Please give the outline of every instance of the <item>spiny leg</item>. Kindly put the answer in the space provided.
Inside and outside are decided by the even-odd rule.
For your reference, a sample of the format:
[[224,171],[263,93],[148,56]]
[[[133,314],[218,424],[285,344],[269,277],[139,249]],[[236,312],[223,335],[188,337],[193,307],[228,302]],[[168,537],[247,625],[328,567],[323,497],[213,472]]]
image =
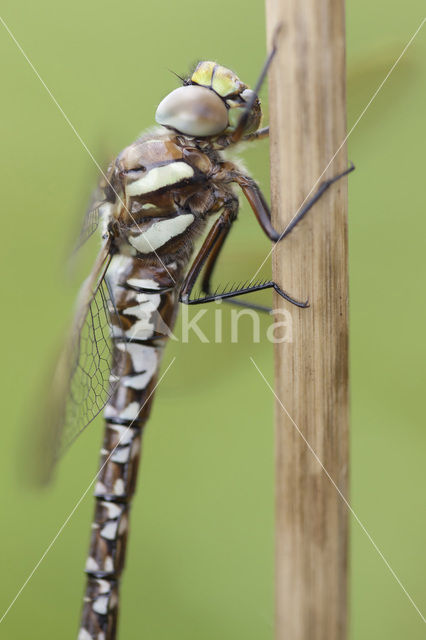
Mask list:
[[[211,277],[216,263],[229,232],[232,223],[236,216],[236,209],[228,224],[221,223],[222,215],[213,228],[194,263],[196,273],[189,290],[189,294],[198,275],[204,265],[204,275],[202,281],[202,290],[206,296],[195,300],[182,300],[188,304],[197,304],[222,299],[233,304],[269,313],[271,309],[263,306],[231,299],[237,296],[268,288],[272,288],[276,291],[285,299],[297,306],[304,307],[308,306],[308,302],[296,301],[287,294],[274,282],[270,281],[242,287],[238,289],[212,293],[210,285]],[[272,226],[270,209],[257,183],[251,178],[240,174],[233,165],[228,164],[228,180],[237,182],[243,191],[264,233],[272,240],[277,242],[289,234],[296,225],[332,184],[355,169],[353,165],[343,172],[321,184],[314,196],[309,200],[281,235]],[[203,260],[198,262],[199,256]]]
[[272,307],[269,307],[262,305],[241,300],[236,300],[232,298],[228,299],[224,299],[225,303],[257,311],[268,314],[271,314],[273,310]]
[[257,130],[255,132],[244,135],[242,139],[243,142],[255,141],[263,139],[269,137],[269,126]]
[[[200,290],[210,298],[213,294],[211,287],[211,280],[213,272],[227,238],[232,227],[232,223],[229,226],[224,228],[223,232],[219,235],[215,243],[207,257],[204,266],[203,276]],[[235,300],[231,298],[225,300],[226,303],[258,311],[265,312],[269,314],[272,310],[272,308],[240,300]],[[238,200],[233,204],[238,209]]]
[[356,169],[352,162],[349,168],[333,177],[321,183],[317,191],[304,205],[279,237],[277,241],[279,241],[286,237],[294,228],[298,223],[327,190],[330,186]]
[[[308,302],[302,302],[294,299],[279,287],[278,284],[272,281],[262,282],[226,291],[212,293],[196,299],[191,299],[190,296],[199,274],[208,261],[210,268],[207,276],[210,276],[215,262],[230,229],[236,217],[236,211],[235,204],[225,206],[223,212],[211,229],[201,248],[193,262],[182,286],[180,297],[180,301],[185,304],[200,304],[242,295],[261,290],[272,288],[282,297],[291,303],[299,307],[304,307],[308,306]],[[209,256],[213,257],[209,261]]]
[[[238,289],[219,292],[215,292],[214,294],[196,299],[189,299],[192,288],[189,290],[188,294],[181,298],[181,302],[191,305],[206,303],[238,296],[266,289],[273,289],[283,298],[294,305],[301,308],[305,308],[309,306],[309,301],[299,301],[293,298],[281,289],[278,284],[272,281],[267,281]],[[248,307],[270,312],[270,309],[258,306],[254,307]]]
[[270,209],[259,187],[253,179],[243,175],[237,171],[232,172],[233,180],[240,186],[252,209],[262,229],[269,239],[275,242],[280,241],[290,233],[306,214],[330,187],[333,184],[354,170],[355,168],[352,163],[349,168],[330,179],[322,182],[315,194],[309,199],[282,233],[277,232],[272,225]]
[[[231,291],[212,294],[210,290],[210,279],[213,269],[230,228],[219,233],[214,237],[215,225],[212,229],[193,265],[195,276],[190,287],[186,286],[189,282],[192,270],[188,273],[182,292],[186,298],[181,300],[188,304],[198,304],[237,296],[267,288],[274,288],[281,296],[297,306],[304,307],[308,306],[308,302],[302,302],[294,300],[272,281],[261,283]],[[274,242],[278,242],[288,235],[331,185],[351,172],[356,168],[352,163],[349,168],[334,177],[323,182],[313,196],[307,201],[287,227],[281,234],[272,226],[270,209],[260,189],[254,180],[241,174],[236,167],[232,167],[228,176],[229,180],[238,183],[242,189],[264,233]],[[250,99],[231,138],[231,143],[237,143],[242,139],[246,141],[258,140],[269,136],[269,126],[249,134],[243,135],[252,108],[267,74],[277,49],[277,41],[282,25],[278,25],[273,37],[273,47],[266,60]],[[206,269],[202,284],[202,289],[206,296],[196,300],[190,300],[189,296],[199,272],[203,265],[206,261]],[[232,300],[231,303],[263,311],[271,312],[269,308],[240,301]],[[197,261],[204,248],[201,265]]]

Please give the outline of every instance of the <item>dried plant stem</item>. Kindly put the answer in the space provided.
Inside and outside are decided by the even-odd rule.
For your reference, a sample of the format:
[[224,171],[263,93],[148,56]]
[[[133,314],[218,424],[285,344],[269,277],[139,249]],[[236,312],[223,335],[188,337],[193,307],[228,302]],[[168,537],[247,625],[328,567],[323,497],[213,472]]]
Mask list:
[[[330,188],[299,225],[273,252],[274,279],[287,291],[299,299],[309,298],[310,309],[291,308],[294,342],[276,345],[276,392],[292,421],[278,402],[276,409],[276,640],[344,640],[347,630],[347,573],[348,517],[346,506],[324,471],[324,467],[344,495],[348,493],[348,360],[347,185],[345,178]],[[344,0],[266,0],[269,44],[277,24],[283,23],[278,51],[269,75],[270,89],[272,194],[273,223],[276,229],[284,229],[308,195],[319,187],[317,182],[333,176],[347,168],[346,147],[342,147],[329,166],[346,133]],[[276,307],[284,303],[276,296]]]

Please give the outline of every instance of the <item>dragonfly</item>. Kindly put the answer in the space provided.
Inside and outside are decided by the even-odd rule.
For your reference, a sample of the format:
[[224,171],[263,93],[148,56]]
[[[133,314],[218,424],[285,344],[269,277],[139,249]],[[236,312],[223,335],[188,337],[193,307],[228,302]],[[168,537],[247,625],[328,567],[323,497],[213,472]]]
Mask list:
[[[212,61],[200,61],[189,76],[159,103],[155,117],[158,127],[142,136],[119,153],[102,177],[92,206],[85,217],[79,243],[83,244],[98,228],[101,232],[102,244],[92,270],[80,291],[75,318],[53,375],[44,425],[39,438],[41,466],[40,480],[44,482],[50,479],[56,463],[80,433],[103,411],[105,427],[94,494],[95,509],[86,568],[87,582],[77,640],[116,640],[118,627],[119,587],[124,565],[129,527],[130,504],[135,491],[141,448],[141,438],[150,413],[164,348],[173,328],[180,304],[198,305],[223,299],[248,306],[254,305],[234,298],[257,291],[272,289],[291,304],[304,308],[309,302],[295,299],[274,281],[250,282],[240,286],[213,290],[211,284],[213,271],[239,211],[238,189],[248,202],[262,230],[271,241],[278,242],[288,235],[330,186],[353,170],[353,166],[321,184],[283,233],[274,229],[268,204],[255,180],[236,163],[225,158],[223,151],[241,142],[252,142],[269,136],[269,128],[261,128],[262,111],[259,93],[276,50],[274,44],[253,91],[231,70]],[[194,244],[201,234],[205,240],[193,258]],[[194,296],[193,289],[201,279],[201,293]],[[206,228],[212,216],[217,217],[207,233]]]

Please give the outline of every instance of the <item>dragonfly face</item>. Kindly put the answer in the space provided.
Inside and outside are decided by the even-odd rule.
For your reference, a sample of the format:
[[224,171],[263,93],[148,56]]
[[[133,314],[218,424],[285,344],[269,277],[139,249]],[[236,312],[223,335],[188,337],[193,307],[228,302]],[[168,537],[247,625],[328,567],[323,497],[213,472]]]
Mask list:
[[164,98],[158,107],[156,114],[156,121],[160,124],[183,134],[200,138],[211,137],[221,135],[231,135],[235,130],[248,104],[252,103],[244,131],[246,133],[257,130],[260,124],[262,113],[259,99],[230,69],[209,61],[204,61],[199,63],[190,78],[184,81],[184,86],[173,91]]

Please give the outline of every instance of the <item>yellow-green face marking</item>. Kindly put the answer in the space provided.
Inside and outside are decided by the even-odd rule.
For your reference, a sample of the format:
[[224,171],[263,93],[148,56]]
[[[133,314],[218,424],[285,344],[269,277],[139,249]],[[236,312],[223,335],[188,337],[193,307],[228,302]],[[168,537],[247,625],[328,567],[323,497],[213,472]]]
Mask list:
[[234,72],[228,69],[211,61],[203,61],[198,64],[191,78],[192,82],[212,89],[223,98],[240,93],[248,86],[241,82]]
[[[228,135],[235,131],[242,116],[253,97],[253,92],[238,77],[233,71],[212,61],[203,61],[198,64],[189,81],[185,82],[183,87],[174,90],[163,99],[158,107],[155,118],[158,123],[190,136],[199,137],[211,137],[224,134]],[[256,130],[260,124],[261,114],[260,101],[256,98],[251,108],[245,129],[247,133]]]
[[[202,61],[197,66],[190,79],[192,83],[211,89],[225,101],[228,109],[228,125],[226,132],[231,132],[235,130],[250,98],[252,93],[233,71],[212,61]],[[247,132],[252,131],[257,129],[260,123],[261,118],[260,101],[253,105],[253,110],[246,129]]]

